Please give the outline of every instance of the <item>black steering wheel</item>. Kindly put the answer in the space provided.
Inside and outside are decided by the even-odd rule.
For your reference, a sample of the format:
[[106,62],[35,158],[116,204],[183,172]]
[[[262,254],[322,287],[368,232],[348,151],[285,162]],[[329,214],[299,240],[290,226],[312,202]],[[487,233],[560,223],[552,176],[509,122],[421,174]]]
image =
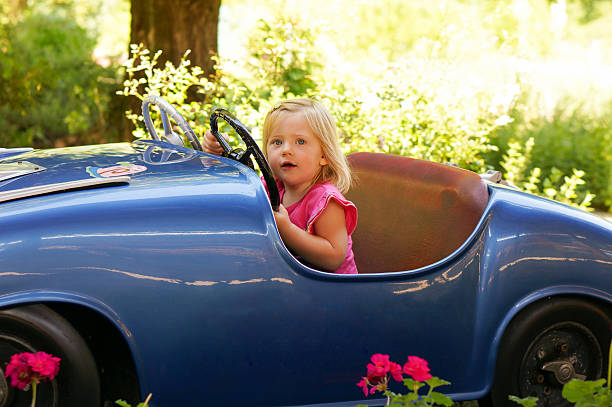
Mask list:
[[[277,212],[280,202],[280,197],[277,185],[266,159],[261,150],[245,126],[225,109],[215,109],[210,116],[211,132],[218,140],[224,151],[221,156],[232,158],[246,165],[252,165],[251,156],[253,156],[259,167],[265,180],[273,210]],[[246,145],[246,150],[236,149],[232,149],[227,140],[218,132],[218,119],[220,118],[227,122],[237,133]]]
[[[182,137],[173,131],[169,121],[168,116],[172,117],[189,141],[194,149],[199,151],[203,151],[202,146],[199,140],[187,122],[179,112],[168,102],[159,96],[155,95],[150,95],[143,100],[142,109],[144,120],[148,131],[154,140],[160,141],[164,141],[181,146],[185,146]],[[158,135],[153,125],[150,115],[150,104],[157,105],[160,111],[164,133],[161,139]]]

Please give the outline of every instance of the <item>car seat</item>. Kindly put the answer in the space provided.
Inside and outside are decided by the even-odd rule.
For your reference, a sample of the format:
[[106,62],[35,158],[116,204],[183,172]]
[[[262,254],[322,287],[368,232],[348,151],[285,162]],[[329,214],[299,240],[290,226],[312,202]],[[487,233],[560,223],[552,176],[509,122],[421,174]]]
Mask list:
[[360,152],[349,155],[348,160],[355,177],[354,185],[346,195],[358,207],[358,225],[352,236],[355,259],[359,273],[393,272],[417,269],[443,259],[460,247],[474,230],[483,213],[489,199],[488,188],[478,174],[452,166],[411,158],[379,153]]

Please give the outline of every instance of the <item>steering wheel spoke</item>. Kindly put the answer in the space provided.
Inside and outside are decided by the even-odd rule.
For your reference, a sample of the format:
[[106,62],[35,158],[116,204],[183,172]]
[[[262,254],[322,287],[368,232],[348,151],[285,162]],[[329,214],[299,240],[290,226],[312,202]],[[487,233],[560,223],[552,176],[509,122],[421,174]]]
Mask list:
[[254,169],[254,166],[253,161],[251,158],[253,155],[251,149],[246,149],[248,150],[243,150],[240,154],[238,161],[245,165],[249,166],[250,168]]
[[[251,156],[253,156],[258,165],[267,186],[270,200],[273,210],[277,211],[280,204],[280,197],[277,185],[266,159],[261,150],[246,127],[237,119],[224,109],[215,109],[210,116],[211,131],[222,147],[224,151],[224,156],[229,157],[246,165],[251,161]],[[219,118],[225,120],[236,132],[247,146],[245,150],[236,154],[227,141],[219,132],[218,123]]]
[[160,109],[160,111],[164,133],[165,136],[167,137],[172,134],[172,128],[169,121],[168,116],[165,110]]
[[[199,140],[187,122],[179,112],[174,107],[161,97],[156,95],[150,95],[145,98],[142,105],[143,117],[148,131],[153,139],[159,141],[166,141],[176,145],[184,146],[184,144],[180,136],[173,131],[169,118],[169,116],[174,120],[185,136],[190,142],[193,148],[199,151],[203,151],[201,144]],[[151,120],[150,111],[150,105],[155,105],[159,108],[162,121],[164,135],[161,140]]]

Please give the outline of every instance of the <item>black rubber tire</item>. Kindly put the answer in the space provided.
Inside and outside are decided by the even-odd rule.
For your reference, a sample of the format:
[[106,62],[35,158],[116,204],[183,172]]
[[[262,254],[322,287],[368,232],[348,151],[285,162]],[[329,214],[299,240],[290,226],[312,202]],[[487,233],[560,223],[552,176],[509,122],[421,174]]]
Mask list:
[[573,360],[572,365],[576,372],[585,375],[587,380],[593,380],[603,377],[607,374],[607,364],[610,341],[610,328],[612,324],[611,308],[582,298],[570,298],[558,297],[540,301],[520,312],[511,322],[502,339],[498,354],[493,387],[491,393],[491,401],[495,407],[516,407],[517,404],[508,400],[508,394],[520,397],[534,396],[539,397],[538,406],[568,406],[572,405],[560,396],[563,384],[556,379],[553,373],[540,369],[543,365],[554,360]]
[[72,326],[62,317],[44,305],[35,304],[0,310],[0,367],[2,372],[1,385],[8,384],[8,393],[0,394],[0,407],[30,407],[31,391],[22,391],[10,386],[10,379],[4,379],[4,371],[12,355],[16,353],[44,351],[61,358],[59,373],[53,381],[42,381],[37,388],[37,406],[54,407],[98,407],[100,403],[100,382],[98,372],[94,358],[86,343]]

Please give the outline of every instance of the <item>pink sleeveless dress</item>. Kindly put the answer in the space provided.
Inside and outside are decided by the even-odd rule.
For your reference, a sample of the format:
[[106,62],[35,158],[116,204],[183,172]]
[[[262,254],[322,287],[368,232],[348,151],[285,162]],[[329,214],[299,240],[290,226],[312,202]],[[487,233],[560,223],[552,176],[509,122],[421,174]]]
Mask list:
[[[309,233],[314,235],[314,224],[326,208],[332,199],[341,205],[344,209],[346,226],[348,237],[347,250],[344,262],[338,269],[332,272],[339,274],[358,274],[353,255],[351,234],[355,229],[357,222],[357,208],[352,202],[347,200],[333,184],[326,182],[313,185],[302,199],[290,206],[286,208],[288,212],[291,222]],[[285,191],[284,186],[280,180],[277,180],[281,202]]]

